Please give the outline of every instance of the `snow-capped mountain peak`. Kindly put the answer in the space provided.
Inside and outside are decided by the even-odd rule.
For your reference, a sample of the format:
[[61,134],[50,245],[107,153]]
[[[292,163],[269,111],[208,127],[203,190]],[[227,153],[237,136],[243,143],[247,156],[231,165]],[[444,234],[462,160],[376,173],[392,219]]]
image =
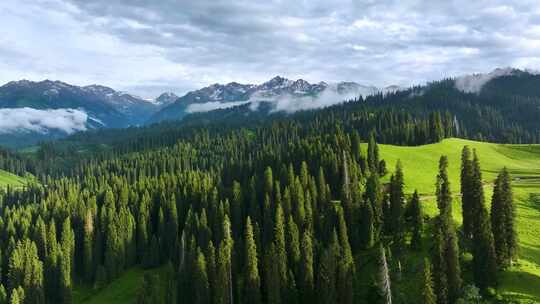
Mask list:
[[178,98],[179,97],[175,94],[171,92],[166,92],[158,96],[155,100],[151,100],[148,102],[151,102],[155,104],[160,106],[164,106],[169,104],[177,100]]
[[276,111],[294,112],[298,110],[320,108],[352,99],[380,93],[387,93],[397,91],[399,87],[390,87],[381,89],[352,82],[329,83],[325,82],[311,83],[303,79],[291,80],[281,76],[276,76],[267,81],[257,85],[232,82],[224,85],[220,84],[214,84],[198,90],[190,92],[169,105],[162,108],[151,120],[156,121],[171,119],[180,119],[188,113],[203,112],[231,107],[249,103],[251,109],[257,109],[260,103],[267,103]]

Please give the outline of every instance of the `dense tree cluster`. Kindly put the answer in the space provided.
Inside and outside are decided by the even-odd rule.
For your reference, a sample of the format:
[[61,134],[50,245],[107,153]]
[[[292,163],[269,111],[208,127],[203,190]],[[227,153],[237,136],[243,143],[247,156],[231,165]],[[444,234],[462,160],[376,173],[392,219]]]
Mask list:
[[[162,125],[150,128],[106,133],[107,148],[85,156],[66,146],[43,145],[33,162],[11,161],[17,157],[8,156],[4,164],[36,173],[39,183],[31,183],[24,189],[0,191],[0,303],[72,303],[72,288],[79,283],[101,288],[135,265],[150,268],[167,265],[164,277],[147,274],[142,281],[138,303],[247,303],[388,303],[397,302],[454,303],[464,296],[461,251],[468,250],[473,254],[473,283],[483,291],[497,285],[497,269],[507,267],[516,256],[516,238],[510,176],[505,169],[496,181],[490,216],[485,206],[478,156],[465,148],[463,152],[462,183],[464,229],[461,235],[452,217],[452,195],[447,172],[448,160],[443,156],[440,161],[436,197],[440,213],[435,219],[425,219],[420,194],[406,195],[404,188],[406,175],[399,160],[385,184],[386,164],[380,156],[377,141],[395,141],[402,144],[433,142],[456,134],[455,121],[451,114],[434,111],[422,118],[399,111],[349,111],[350,107],[365,107],[354,103],[314,113],[304,113],[289,119],[279,119],[256,127],[192,126]],[[400,291],[402,274],[415,271],[423,287],[414,298],[408,298]],[[406,257],[423,254],[429,247],[431,257],[421,265],[411,264]],[[90,148],[94,137],[104,133],[76,135],[88,139]],[[128,136],[113,141],[120,133]]]

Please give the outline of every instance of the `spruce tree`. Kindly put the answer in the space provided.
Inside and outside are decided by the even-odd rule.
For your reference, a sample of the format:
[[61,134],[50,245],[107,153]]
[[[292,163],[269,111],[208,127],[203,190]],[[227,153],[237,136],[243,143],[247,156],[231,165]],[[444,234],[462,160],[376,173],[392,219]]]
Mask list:
[[497,264],[491,225],[489,215],[485,206],[482,178],[479,160],[475,150],[472,163],[473,170],[471,190],[472,196],[472,204],[475,220],[472,226],[473,242],[473,271],[475,283],[480,289],[484,291],[489,287],[496,287],[497,281]]
[[136,228],[137,242],[137,249],[139,261],[142,262],[144,256],[148,256],[148,250],[150,239],[149,237],[148,226],[150,219],[149,209],[150,199],[148,192],[145,191],[142,196],[140,204],[138,209],[137,224]]
[[459,254],[458,239],[452,217],[452,196],[447,172],[448,160],[446,156],[441,156],[439,164],[439,172],[437,179],[436,190],[437,204],[440,212],[437,223],[441,233],[442,240],[443,260],[445,265],[446,277],[448,289],[448,302],[452,303],[460,297],[462,281]]
[[19,293],[19,289],[14,289],[11,294],[10,301],[9,303],[12,304],[23,304],[23,300],[20,299]]
[[353,303],[353,286],[355,270],[354,258],[353,257],[346,225],[342,209],[338,207],[337,211],[339,240],[340,246],[340,253],[338,263],[338,275],[337,279],[338,297],[338,302],[341,303],[349,304]]
[[498,266],[503,268],[507,260],[508,247],[505,236],[506,232],[505,221],[504,202],[502,200],[502,189],[501,176],[500,173],[494,183],[494,187],[493,192],[491,206],[491,223],[492,231],[494,238],[494,247],[497,258]]
[[43,263],[38,259],[37,247],[34,242],[28,239],[24,239],[23,241],[19,241],[11,253],[8,263],[7,280],[9,289],[13,292],[14,289],[18,288],[25,291],[23,294],[19,293],[19,300],[22,301],[23,295],[29,303],[35,303],[40,304],[45,303],[43,282],[44,278],[43,273]]
[[375,140],[375,136],[374,132],[371,132],[369,136],[368,149],[368,154],[367,158],[371,173],[378,173],[379,171],[379,151],[378,146]]
[[312,237],[309,231],[304,231],[302,238],[301,247],[301,254],[300,281],[299,285],[301,292],[301,298],[303,298],[305,303],[311,303],[314,299],[314,271],[313,267],[314,259],[313,244]]
[[278,269],[280,282],[281,282],[282,290],[286,290],[287,285],[288,273],[288,263],[286,246],[285,229],[285,222],[284,218],[283,211],[280,205],[277,205],[276,208],[275,218],[274,235],[273,243],[274,243],[277,256]]
[[395,173],[391,178],[390,189],[390,216],[388,220],[389,222],[389,231],[394,243],[394,247],[398,253],[402,250],[403,246],[404,238],[403,207],[405,198],[404,193],[403,186],[404,188],[404,182],[402,168],[401,163],[398,159],[396,166]]
[[194,293],[194,304],[210,304],[210,290],[207,271],[206,265],[206,261],[205,257],[199,247],[196,253],[197,256],[194,267],[193,279]]
[[493,193],[491,208],[491,224],[494,241],[494,246],[499,267],[503,268],[509,266],[516,255],[517,249],[517,238],[515,228],[514,218],[515,214],[513,202],[513,196],[511,186],[511,179],[506,167],[499,174],[495,182]]
[[70,258],[68,254],[62,252],[60,255],[60,285],[61,303],[65,304],[72,303],[72,282],[70,262]]
[[94,221],[92,211],[88,210],[85,217],[84,227],[83,254],[84,273],[84,277],[87,282],[92,282],[94,275],[93,271],[94,267],[93,253],[94,243]]
[[270,195],[268,196],[272,196],[274,191],[273,192],[273,188],[274,182],[272,169],[269,167],[268,166],[264,172],[264,182],[263,189],[264,193]]
[[361,247],[365,249],[372,248],[375,243],[375,229],[374,225],[375,223],[374,219],[373,210],[369,203],[364,203],[362,208],[361,215],[361,222],[359,226],[360,232]]
[[364,200],[369,204],[372,209],[373,215],[375,231],[375,240],[378,240],[379,236],[382,226],[382,218],[383,214],[382,205],[383,198],[381,189],[382,187],[379,180],[379,176],[375,173],[372,173],[369,177],[366,184],[366,189],[365,196]]
[[218,272],[217,276],[218,276],[217,282],[219,282],[219,286],[216,289],[215,302],[221,304],[229,304],[233,303],[232,283],[232,249],[234,245],[231,233],[230,222],[226,214],[223,223],[223,235],[220,243],[217,262]]
[[231,210],[231,220],[233,235],[237,236],[241,233],[241,229],[243,217],[243,200],[241,184],[235,180],[232,187]]
[[474,215],[472,211],[473,206],[472,197],[472,167],[471,154],[470,150],[468,146],[464,146],[462,151],[461,160],[461,192],[463,228],[463,233],[466,240],[470,241],[472,237],[472,224],[474,221]]
[[286,239],[288,256],[288,261],[292,270],[296,274],[298,274],[300,259],[300,239],[299,230],[291,215],[289,219],[287,223]]
[[436,224],[434,228],[434,245],[432,251],[433,274],[434,284],[434,289],[436,296],[438,304],[445,304],[449,303],[448,296],[448,286],[447,269],[447,265],[445,259],[445,242],[444,237],[439,224]]
[[64,222],[62,228],[61,241],[61,245],[62,253],[67,263],[66,267],[69,267],[70,277],[74,276],[73,275],[74,266],[75,244],[75,236],[71,225],[71,221],[69,217],[67,217]]
[[337,234],[334,228],[329,246],[323,250],[319,263],[319,267],[317,283],[317,295],[319,302],[324,304],[335,303],[338,296],[337,291],[337,281],[338,261],[340,253],[340,249]]
[[0,286],[0,304],[8,304],[8,296],[6,291],[3,285],[1,283]]
[[265,255],[264,262],[264,268],[266,297],[266,303],[271,304],[278,304],[282,303],[282,295],[279,266],[279,256],[274,243],[271,243],[268,250]]
[[423,217],[421,205],[418,193],[416,189],[411,199],[410,206],[410,212],[412,229],[411,248],[419,251],[422,247],[423,222]]
[[435,304],[437,303],[435,293],[434,295],[433,287],[433,283],[431,269],[431,265],[427,258],[424,261],[423,267],[422,284],[422,304]]
[[246,222],[245,235],[245,259],[244,266],[245,264],[244,275],[244,296],[243,300],[247,303],[252,303],[257,304],[261,302],[260,289],[260,279],[258,265],[257,247],[254,238],[253,232],[253,228],[249,215]]
[[390,275],[387,262],[385,250],[381,243],[379,244],[378,263],[378,277],[377,284],[379,289],[382,296],[382,303],[387,304],[392,304],[392,293],[391,288]]
[[48,278],[45,282],[45,293],[47,297],[50,302],[59,302],[59,291],[60,287],[58,283],[60,281],[59,276],[58,257],[60,253],[60,248],[59,248],[56,236],[56,226],[54,222],[51,222],[48,226],[47,240],[47,244],[45,266],[45,272],[44,277]]

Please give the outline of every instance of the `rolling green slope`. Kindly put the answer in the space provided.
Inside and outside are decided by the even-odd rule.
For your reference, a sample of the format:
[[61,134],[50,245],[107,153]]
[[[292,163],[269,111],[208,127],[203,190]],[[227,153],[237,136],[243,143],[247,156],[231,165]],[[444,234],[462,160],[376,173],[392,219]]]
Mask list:
[[73,296],[74,303],[83,303],[87,304],[96,303],[134,303],[135,301],[137,290],[144,273],[143,269],[135,268],[127,271],[118,278],[102,289],[96,290],[88,286],[79,286],[74,289]]
[[459,223],[461,219],[461,212],[459,196],[460,186],[459,187],[461,150],[465,144],[477,150],[480,160],[485,184],[486,204],[490,205],[492,189],[491,185],[499,170],[506,166],[512,175],[517,214],[517,226],[520,243],[520,259],[517,265],[502,275],[501,290],[508,296],[523,303],[540,303],[540,145],[506,145],[486,143],[459,139],[447,139],[440,143],[414,147],[408,147],[385,145],[379,145],[381,158],[385,160],[390,171],[394,168],[397,160],[401,160],[405,176],[406,191],[410,193],[416,189],[422,194],[424,209],[426,213],[432,216],[438,213],[434,199],[435,181],[440,155],[447,155],[449,159],[449,175],[455,197],[454,202],[454,216]]
[[[379,145],[381,158],[385,160],[390,171],[394,168],[397,160],[401,160],[405,174],[406,192],[411,193],[417,188],[422,195],[424,211],[431,216],[437,215],[438,211],[434,199],[435,181],[440,155],[446,155],[450,158],[449,175],[455,196],[454,205],[454,216],[457,222],[461,222],[461,212],[459,196],[459,183],[461,150],[465,144],[477,150],[481,163],[486,189],[486,203],[489,204],[491,197],[491,183],[495,178],[499,170],[506,166],[512,174],[517,212],[518,230],[520,241],[520,260],[516,266],[502,274],[500,290],[507,296],[522,303],[540,303],[540,145],[503,145],[448,138],[440,143],[414,147]],[[135,303],[137,289],[145,272],[140,269],[131,269],[107,286],[97,291],[89,287],[79,286],[74,289],[74,303]],[[417,290],[417,282],[413,279],[409,284],[403,283],[403,289]],[[412,255],[409,262],[404,262],[405,266],[417,263],[418,257]],[[371,267],[365,263],[360,263],[365,267]],[[417,278],[416,272],[410,276]],[[390,173],[384,178],[389,179]]]
[[12,186],[18,187],[23,186],[26,182],[27,181],[23,178],[8,172],[1,170],[0,171],[0,188],[6,187],[7,185]]
[[[119,277],[114,280],[109,284],[101,289],[97,290],[89,286],[80,285],[75,287],[73,291],[73,303],[80,304],[127,304],[136,303],[137,293],[142,281],[143,277],[146,273],[157,275],[161,275],[164,271],[165,267],[146,270],[136,267],[126,271]],[[164,284],[161,284],[160,288],[163,288]]]

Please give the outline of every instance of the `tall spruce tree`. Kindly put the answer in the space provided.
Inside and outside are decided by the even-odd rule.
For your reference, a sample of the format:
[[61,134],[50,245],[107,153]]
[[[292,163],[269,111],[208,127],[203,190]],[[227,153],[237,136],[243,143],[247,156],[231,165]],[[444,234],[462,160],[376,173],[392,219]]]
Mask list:
[[497,283],[497,264],[494,243],[489,215],[485,206],[482,178],[479,159],[475,150],[472,163],[473,170],[471,190],[472,196],[472,204],[475,221],[472,226],[473,242],[472,250],[473,254],[473,271],[475,283],[480,289],[485,291],[489,287],[496,287]]
[[229,304],[233,303],[233,295],[232,288],[233,290],[232,273],[232,251],[234,244],[232,237],[230,221],[226,214],[223,221],[223,227],[222,229],[223,233],[219,247],[217,265],[218,271],[217,273],[219,285],[217,287],[214,302],[221,304]]
[[431,269],[431,265],[427,257],[424,261],[423,267],[422,278],[422,299],[421,303],[424,304],[436,304],[437,302],[436,297],[434,291],[432,275]]
[[411,244],[411,248],[419,251],[422,247],[423,222],[423,215],[419,196],[417,191],[415,190],[411,199],[410,206],[410,212],[412,231]]
[[402,251],[405,238],[404,233],[404,224],[403,220],[404,214],[403,210],[405,198],[403,189],[404,185],[404,180],[401,162],[398,159],[394,175],[392,175],[390,185],[390,212],[388,222],[389,232],[392,237],[394,246],[394,251],[398,253]]
[[361,222],[359,226],[358,224],[358,229],[362,230],[359,232],[360,237],[361,247],[365,249],[372,248],[375,243],[375,224],[373,210],[369,203],[363,203],[361,214]]
[[264,275],[265,275],[264,279],[266,295],[266,303],[271,304],[278,304],[282,303],[282,294],[280,277],[279,264],[279,256],[276,250],[275,244],[271,243],[268,250],[265,254],[264,263]]
[[[276,249],[278,267],[280,283],[281,283],[282,290],[286,290],[287,285],[288,273],[288,263],[286,246],[285,229],[285,222],[284,218],[283,211],[280,205],[277,205],[276,208],[275,218],[274,235],[273,242],[275,245],[275,251]],[[287,295],[281,295],[284,297]]]
[[460,297],[462,281],[461,274],[461,269],[459,257],[459,251],[458,240],[452,217],[452,196],[450,188],[450,184],[447,171],[448,165],[448,160],[446,156],[441,156],[439,163],[439,173],[437,177],[436,190],[437,204],[440,212],[438,218],[438,223],[442,240],[440,251],[442,249],[443,259],[445,266],[446,278],[448,289],[448,303],[453,303]]
[[257,304],[261,302],[260,287],[260,279],[258,266],[258,262],[257,249],[254,237],[253,228],[250,217],[248,217],[246,222],[245,235],[245,241],[244,284],[244,296],[243,298],[246,303],[252,303]]
[[378,173],[372,173],[369,177],[366,184],[366,190],[364,199],[369,205],[372,208],[374,221],[373,221],[375,229],[375,240],[378,240],[382,226],[382,221],[383,211],[382,204],[383,200],[382,187],[380,183]]
[[381,242],[379,245],[378,262],[378,278],[377,282],[383,299],[382,303],[387,304],[392,304],[392,294],[390,276],[385,250]]
[[4,286],[1,283],[0,285],[0,304],[8,304],[8,296]]
[[437,223],[434,228],[434,236],[433,234],[434,243],[432,251],[433,274],[434,284],[434,289],[436,296],[438,304],[449,304],[448,295],[448,286],[447,269],[447,265],[445,259],[445,243],[444,236],[441,230],[441,226]]
[[207,270],[206,263],[206,259],[200,248],[197,248],[195,265],[194,266],[193,280],[194,292],[194,299],[193,303],[198,304],[210,304],[210,290]]
[[472,178],[473,176],[471,154],[470,150],[468,146],[464,146],[462,150],[461,161],[461,195],[462,209],[463,229],[463,233],[467,241],[472,240],[472,225],[474,221],[474,215],[472,211],[473,206],[472,197]]
[[337,290],[337,280],[338,262],[340,251],[339,243],[336,230],[334,228],[328,247],[323,250],[319,263],[319,267],[317,283],[317,291],[318,303],[325,304],[335,303],[338,297]]
[[509,266],[516,255],[517,249],[517,238],[515,228],[514,218],[515,214],[513,202],[513,196],[511,186],[511,179],[507,169],[505,167],[499,174],[495,182],[492,199],[491,208],[491,224],[494,241],[494,246],[499,267],[502,268]]
[[338,208],[337,211],[339,240],[341,250],[338,262],[338,276],[337,280],[338,296],[338,303],[350,304],[353,303],[353,294],[354,296],[353,286],[355,271],[355,266],[348,234],[342,208]]
[[301,298],[303,298],[305,303],[310,303],[314,301],[314,271],[313,267],[314,259],[313,244],[312,237],[309,231],[304,231],[302,238],[301,247],[300,282]]
[[377,143],[375,139],[375,133],[371,132],[369,136],[368,149],[368,154],[367,158],[369,167],[372,174],[375,173],[379,174],[379,149]]

